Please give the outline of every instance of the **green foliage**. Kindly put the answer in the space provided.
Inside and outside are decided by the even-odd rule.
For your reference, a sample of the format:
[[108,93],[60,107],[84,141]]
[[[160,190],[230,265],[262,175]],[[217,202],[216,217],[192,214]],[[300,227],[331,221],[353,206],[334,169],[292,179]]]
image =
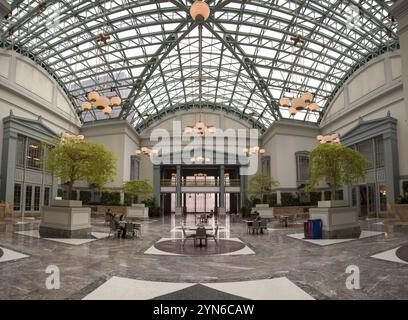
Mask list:
[[408,204],[408,196],[401,196],[397,198],[396,203],[399,204]]
[[262,201],[264,201],[264,196],[267,195],[271,194],[272,190],[272,188],[278,186],[280,182],[278,182],[271,177],[260,172],[255,175],[250,177],[249,179],[248,188],[248,195],[252,197],[260,199]]
[[240,212],[243,218],[247,217],[249,216],[251,212],[253,207],[254,207],[253,202],[247,198],[244,201],[244,205],[241,207]]
[[154,198],[148,198],[141,202],[146,205],[145,206],[149,208],[149,217],[153,218],[154,217],[160,217],[162,214],[162,208],[156,205],[156,202]]
[[320,200],[321,202],[321,192],[310,192],[310,204],[313,206],[317,205]]
[[89,204],[91,201],[91,197],[92,195],[90,191],[80,191],[80,199],[83,203],[84,204]]
[[153,188],[150,182],[146,180],[130,180],[132,181],[127,181],[123,183],[122,187],[122,191],[132,197],[136,197],[136,198],[140,196],[145,197],[151,196],[153,193]]
[[354,150],[345,146],[338,144],[321,144],[310,152],[310,165],[309,169],[311,177],[308,186],[306,187],[306,191],[313,189],[321,181],[325,181],[330,185],[331,189],[332,200],[336,200],[336,190],[344,184],[351,184],[365,177],[365,172],[366,168],[369,163],[361,154]]
[[402,184],[402,191],[404,196],[407,197],[408,197],[408,181],[403,181]]
[[85,140],[77,143],[72,140],[68,140],[65,144],[59,144],[49,152],[45,161],[45,165],[46,169],[52,172],[63,181],[68,181],[68,195],[71,194],[74,183],[78,181],[85,181],[99,188],[112,181],[116,173],[116,159],[113,153],[108,150],[104,145],[94,142]]
[[118,192],[103,192],[101,196],[101,205],[107,205],[116,206],[120,206],[120,193]]
[[299,206],[300,204],[299,198],[298,196],[293,194],[294,193],[281,193],[281,202],[283,207],[292,206]]

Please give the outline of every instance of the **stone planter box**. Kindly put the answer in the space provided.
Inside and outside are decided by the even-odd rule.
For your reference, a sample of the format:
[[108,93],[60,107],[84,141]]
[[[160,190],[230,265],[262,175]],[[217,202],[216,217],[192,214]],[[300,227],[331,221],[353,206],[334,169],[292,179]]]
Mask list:
[[145,205],[143,204],[133,204],[132,207],[128,207],[127,210],[126,218],[131,218],[148,219],[149,217],[149,208],[145,207]]
[[397,217],[400,222],[408,222],[408,204],[394,204],[393,207],[394,207],[394,211]]
[[321,219],[323,223],[323,239],[338,239],[359,238],[361,234],[361,228],[359,222],[359,213],[357,208],[345,207],[320,207],[310,209],[310,219]]
[[[92,238],[91,233],[92,230],[91,225],[91,209],[82,207],[82,201],[55,201],[51,207],[42,207],[41,218],[40,233],[41,237],[50,238],[68,238],[87,239]],[[63,206],[64,203],[68,206]]]

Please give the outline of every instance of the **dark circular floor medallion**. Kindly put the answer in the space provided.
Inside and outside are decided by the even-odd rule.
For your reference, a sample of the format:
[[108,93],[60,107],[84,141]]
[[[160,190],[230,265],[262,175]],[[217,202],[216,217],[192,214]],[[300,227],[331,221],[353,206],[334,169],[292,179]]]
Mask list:
[[408,245],[403,245],[405,246],[400,247],[396,252],[397,257],[402,260],[406,262],[408,262]]
[[0,248],[0,258],[4,255],[4,251]]
[[238,251],[246,247],[244,243],[236,241],[220,239],[217,246],[214,241],[208,241],[208,247],[194,247],[193,241],[187,240],[183,247],[183,241],[178,239],[179,240],[167,240],[156,243],[154,247],[159,250],[167,253],[171,253],[185,255],[203,256],[210,255],[216,255],[221,254],[232,253]]

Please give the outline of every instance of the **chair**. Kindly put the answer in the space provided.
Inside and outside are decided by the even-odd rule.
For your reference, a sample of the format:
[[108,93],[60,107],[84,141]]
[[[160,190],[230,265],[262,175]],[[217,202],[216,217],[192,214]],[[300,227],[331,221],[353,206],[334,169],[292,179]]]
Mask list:
[[133,225],[134,227],[134,231],[136,235],[136,237],[140,237],[141,239],[142,235],[142,224],[138,223],[134,223]]
[[260,232],[263,233],[263,230],[267,230],[267,221],[265,220],[261,220],[260,223],[260,227],[259,225],[260,229]]
[[200,240],[200,246],[202,246],[202,240],[205,240],[205,245],[207,248],[207,236],[206,229],[202,227],[198,228],[197,227],[196,234],[194,240],[194,246],[196,246],[197,239],[198,240]]
[[253,223],[253,221],[248,221],[247,224],[247,233],[250,233],[252,229]]
[[259,221],[254,221],[252,224],[252,233],[254,234],[256,230],[257,235],[259,233],[260,223]]
[[210,233],[206,235],[207,239],[210,238],[212,238],[215,242],[218,247],[218,242],[217,237],[218,239],[219,226],[217,225],[215,230],[214,233]]
[[195,242],[195,239],[196,235],[194,234],[187,235],[186,231],[183,224],[181,226],[183,234],[184,239],[183,242],[183,247],[185,246],[185,242],[189,239],[193,239]]
[[112,219],[110,222],[110,229],[108,237],[110,237],[110,236],[113,231],[113,235],[118,236],[119,236],[120,230],[119,226],[118,228],[114,220]]
[[125,235],[125,236],[129,236],[128,235],[132,237],[133,238],[135,238],[135,231],[134,224],[132,223],[126,223],[125,226],[125,231],[124,229]]

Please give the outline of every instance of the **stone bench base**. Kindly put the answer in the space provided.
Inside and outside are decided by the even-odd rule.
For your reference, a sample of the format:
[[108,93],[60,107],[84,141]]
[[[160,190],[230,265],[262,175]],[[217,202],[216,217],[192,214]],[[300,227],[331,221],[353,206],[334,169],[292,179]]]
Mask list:
[[75,230],[66,230],[53,228],[45,227],[41,226],[39,230],[41,238],[53,238],[74,239],[91,239],[92,237],[92,228],[83,229]]

